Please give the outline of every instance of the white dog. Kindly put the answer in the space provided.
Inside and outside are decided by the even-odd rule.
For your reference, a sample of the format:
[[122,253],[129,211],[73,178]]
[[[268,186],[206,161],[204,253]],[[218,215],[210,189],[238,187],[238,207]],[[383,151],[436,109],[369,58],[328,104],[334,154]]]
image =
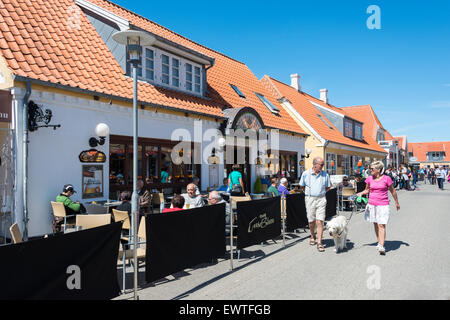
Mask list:
[[347,226],[347,219],[343,216],[337,216],[327,223],[327,228],[329,232],[330,236],[332,236],[334,240],[335,246],[335,250],[333,250],[337,253],[345,248],[346,248],[346,240],[348,231]]

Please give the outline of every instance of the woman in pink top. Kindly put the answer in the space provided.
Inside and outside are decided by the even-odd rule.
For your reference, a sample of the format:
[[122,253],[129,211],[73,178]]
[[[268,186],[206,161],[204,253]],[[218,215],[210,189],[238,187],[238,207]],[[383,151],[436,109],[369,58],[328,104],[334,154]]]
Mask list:
[[381,161],[377,161],[371,164],[371,176],[365,180],[366,185],[366,189],[357,195],[360,196],[369,194],[369,201],[365,213],[365,219],[370,222],[374,223],[375,231],[378,241],[377,248],[380,254],[385,255],[385,250],[384,245],[386,234],[386,224],[388,223],[390,214],[388,191],[390,191],[394,198],[395,199],[397,211],[400,210],[397,194],[393,185],[392,179],[388,176],[384,174],[384,166]]

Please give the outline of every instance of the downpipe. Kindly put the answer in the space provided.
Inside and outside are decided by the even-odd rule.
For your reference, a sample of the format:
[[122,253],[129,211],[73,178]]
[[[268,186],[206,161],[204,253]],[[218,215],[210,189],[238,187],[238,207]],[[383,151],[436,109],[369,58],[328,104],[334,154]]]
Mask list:
[[23,224],[24,222],[23,238],[25,241],[28,240],[28,224],[29,220],[28,213],[28,203],[27,199],[28,191],[28,182],[27,184],[28,176],[28,115],[28,104],[30,96],[32,91],[31,86],[31,82],[27,80],[26,87],[26,91],[25,95],[23,99],[23,117],[22,121],[23,129],[23,138],[22,142],[23,154],[23,169],[22,167],[23,173]]

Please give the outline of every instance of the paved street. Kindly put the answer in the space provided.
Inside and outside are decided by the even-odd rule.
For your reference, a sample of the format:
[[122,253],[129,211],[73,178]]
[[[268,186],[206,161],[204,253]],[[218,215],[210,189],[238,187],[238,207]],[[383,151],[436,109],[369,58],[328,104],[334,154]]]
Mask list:
[[[240,262],[235,262],[235,272],[229,272],[230,260],[220,260],[215,264],[206,264],[194,269],[190,269],[149,286],[139,291],[140,299],[174,299],[219,300],[260,299],[280,300],[297,299],[450,299],[450,234],[447,229],[450,224],[450,184],[446,183],[444,192],[433,186],[420,184],[420,191],[411,192],[399,191],[401,209],[398,213],[391,205],[392,214],[387,229],[386,256],[380,256],[375,248],[377,243],[372,225],[364,221],[362,213],[353,217],[349,223],[348,251],[338,254],[333,253],[333,241],[327,233],[325,236],[326,253],[319,253],[316,248],[308,244],[307,234],[303,232],[292,235],[286,243],[286,248],[282,248],[282,241],[270,242],[264,246],[255,246],[247,249],[243,254]],[[130,298],[129,294],[117,299]],[[144,276],[142,267],[141,281]]]

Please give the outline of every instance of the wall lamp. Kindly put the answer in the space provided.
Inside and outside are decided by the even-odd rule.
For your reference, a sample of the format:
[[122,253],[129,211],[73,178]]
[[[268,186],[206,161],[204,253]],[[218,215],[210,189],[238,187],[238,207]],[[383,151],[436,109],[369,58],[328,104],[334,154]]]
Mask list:
[[95,131],[96,135],[99,137],[99,141],[97,138],[93,137],[89,138],[89,143],[90,147],[94,148],[98,146],[99,145],[104,145],[106,140],[106,137],[110,135],[110,130],[109,126],[103,123],[101,123],[96,126]]
[[307,155],[305,156],[306,155],[301,155],[301,157],[302,159],[309,158],[312,152],[312,151],[311,149],[307,149],[306,152]]

